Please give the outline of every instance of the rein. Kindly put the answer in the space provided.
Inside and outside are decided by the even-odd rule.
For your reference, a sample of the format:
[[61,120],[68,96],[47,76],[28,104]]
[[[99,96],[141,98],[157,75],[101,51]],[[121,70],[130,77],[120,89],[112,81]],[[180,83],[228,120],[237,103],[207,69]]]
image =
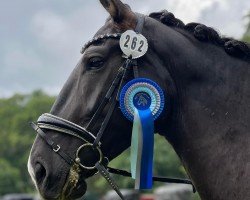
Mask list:
[[[117,74],[103,99],[95,112],[88,125],[84,128],[74,123],[51,114],[46,113],[40,116],[36,123],[31,123],[32,127],[38,134],[53,150],[56,153],[71,166],[76,165],[85,170],[93,170],[97,169],[100,174],[105,178],[110,185],[123,200],[125,199],[116,183],[110,175],[111,173],[128,177],[132,177],[131,173],[123,170],[107,167],[109,162],[108,158],[103,155],[101,148],[101,139],[117,104],[120,100],[120,93],[124,85],[127,74],[133,67],[133,72],[134,78],[138,78],[139,74],[137,64],[137,60],[130,57],[128,57],[118,71]],[[83,144],[77,149],[75,158],[72,157],[62,149],[60,145],[55,143],[43,130],[52,130],[75,137],[83,141]],[[80,158],[80,154],[83,149],[90,149],[97,157],[94,165],[83,164]],[[194,186],[190,180],[161,177],[152,177],[153,181],[173,183],[191,184],[194,192],[196,191]],[[111,39],[118,39],[122,36],[119,32],[114,34],[107,34],[96,37],[85,45],[82,50],[82,54],[92,43],[102,40]],[[109,103],[109,108],[107,113],[96,136],[91,131],[99,118],[100,115]],[[145,17],[142,15],[137,14],[138,22],[134,32],[141,33],[143,28]]]

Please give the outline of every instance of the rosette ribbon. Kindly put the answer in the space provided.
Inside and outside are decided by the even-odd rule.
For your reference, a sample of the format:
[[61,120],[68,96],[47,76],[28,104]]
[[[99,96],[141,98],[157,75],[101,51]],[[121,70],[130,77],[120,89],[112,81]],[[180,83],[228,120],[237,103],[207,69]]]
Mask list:
[[126,118],[133,122],[133,127],[131,141],[131,170],[132,178],[135,179],[135,189],[151,189],[153,182],[152,178],[153,174],[153,160],[154,138],[154,121],[158,118],[162,111],[164,107],[164,97],[163,92],[159,86],[156,83],[149,79],[141,78],[137,78],[127,83],[123,88],[120,95],[120,105],[122,112]]

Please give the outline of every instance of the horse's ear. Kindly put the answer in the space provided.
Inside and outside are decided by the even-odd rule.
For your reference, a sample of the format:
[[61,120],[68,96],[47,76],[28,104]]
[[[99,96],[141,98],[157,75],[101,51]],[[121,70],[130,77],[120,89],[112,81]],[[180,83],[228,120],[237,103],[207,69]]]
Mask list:
[[136,25],[136,18],[135,14],[130,8],[128,5],[124,4],[119,0],[100,0],[101,3],[104,7],[109,13],[114,21],[114,22],[120,26],[120,28],[134,28]]

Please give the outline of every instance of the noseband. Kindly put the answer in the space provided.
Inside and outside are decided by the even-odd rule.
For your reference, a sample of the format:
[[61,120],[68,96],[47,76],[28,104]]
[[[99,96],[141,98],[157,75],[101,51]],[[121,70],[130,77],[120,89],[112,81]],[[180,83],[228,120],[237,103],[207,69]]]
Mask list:
[[[31,122],[32,127],[38,134],[53,150],[56,153],[71,166],[76,165],[85,170],[92,170],[97,169],[100,174],[104,177],[111,186],[122,199],[125,199],[119,189],[115,182],[109,174],[112,173],[128,177],[131,177],[131,173],[126,171],[108,167],[108,158],[103,155],[101,148],[101,138],[108,124],[116,106],[119,101],[119,95],[123,85],[126,83],[125,80],[129,70],[133,69],[133,73],[135,78],[139,76],[136,59],[127,58],[123,65],[119,69],[114,79],[105,96],[102,100],[88,125],[84,128],[74,123],[51,114],[46,113],[40,116],[36,124]],[[53,141],[49,135],[44,132],[44,130],[52,130],[75,137],[83,141],[83,144],[77,149],[75,158],[73,158],[61,148],[61,146]],[[81,162],[80,156],[80,152],[85,149],[88,149],[97,155],[96,160],[93,166]],[[87,43],[82,49],[82,53],[91,45],[96,42],[109,39],[118,39],[122,36],[119,32],[114,34],[107,34],[96,37]],[[182,179],[177,179],[161,177],[153,177],[153,181],[173,183],[191,184],[193,186],[193,190],[195,193],[195,188],[190,180]],[[97,134],[92,134],[91,130],[95,125],[104,109],[104,108],[109,105],[108,111],[103,121]],[[145,17],[142,15],[137,14],[137,25],[134,32],[141,33],[143,28]]]

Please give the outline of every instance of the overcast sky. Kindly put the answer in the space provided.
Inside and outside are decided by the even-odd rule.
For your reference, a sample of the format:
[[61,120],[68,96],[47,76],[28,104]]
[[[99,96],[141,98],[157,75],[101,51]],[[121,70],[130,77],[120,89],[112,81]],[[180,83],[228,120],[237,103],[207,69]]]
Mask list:
[[[58,94],[65,81],[81,56],[79,52],[82,45],[91,38],[98,29],[104,24],[107,14],[97,0],[0,0],[0,97],[7,97],[17,92],[22,93],[27,93],[37,89],[42,89],[51,94]],[[194,21],[206,24],[219,30],[221,34],[238,38],[244,33],[246,22],[243,17],[250,11],[250,0],[123,0],[131,6],[133,10],[144,14],[165,9],[173,13],[186,23]]]

